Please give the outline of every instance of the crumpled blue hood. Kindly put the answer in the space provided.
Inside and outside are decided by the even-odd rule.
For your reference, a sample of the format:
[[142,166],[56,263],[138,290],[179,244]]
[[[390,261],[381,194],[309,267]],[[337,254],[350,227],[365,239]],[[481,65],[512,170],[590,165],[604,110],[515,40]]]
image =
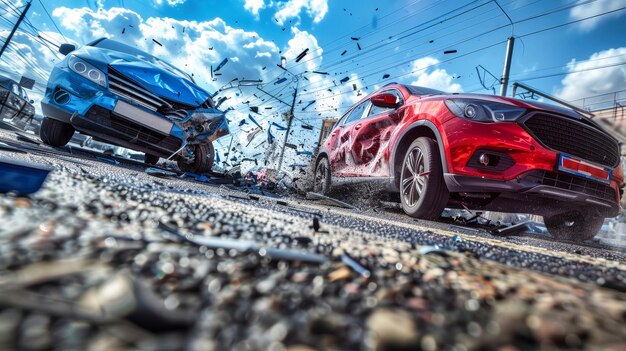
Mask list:
[[209,98],[210,94],[189,80],[169,71],[165,62],[151,56],[136,55],[95,47],[86,46],[72,53],[95,65],[104,71],[110,66],[117,71],[154,93],[162,97],[185,104],[195,106],[199,106]]

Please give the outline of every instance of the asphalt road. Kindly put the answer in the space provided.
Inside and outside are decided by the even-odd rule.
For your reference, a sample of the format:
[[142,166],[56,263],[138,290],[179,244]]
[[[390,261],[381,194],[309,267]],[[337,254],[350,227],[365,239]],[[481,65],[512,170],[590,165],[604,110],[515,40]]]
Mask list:
[[556,242],[547,236],[526,233],[498,238],[483,229],[463,227],[448,221],[435,222],[415,220],[395,209],[378,205],[377,196],[358,188],[347,200],[359,209],[342,208],[293,194],[278,194],[225,184],[218,177],[208,181],[149,176],[141,163],[121,160],[117,166],[82,150],[56,149],[19,140],[12,132],[0,130],[0,142],[15,146],[28,153],[0,150],[0,156],[54,167],[42,190],[30,197],[0,196],[0,344],[3,349],[173,349],[381,349],[539,349],[570,348],[619,350],[626,342],[626,251],[597,243]]

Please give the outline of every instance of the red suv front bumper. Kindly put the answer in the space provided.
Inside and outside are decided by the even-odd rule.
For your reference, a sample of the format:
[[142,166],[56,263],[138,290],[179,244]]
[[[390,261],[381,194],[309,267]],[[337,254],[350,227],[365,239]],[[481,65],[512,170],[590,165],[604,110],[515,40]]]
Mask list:
[[[557,165],[560,153],[541,144],[522,123],[511,122],[499,123],[483,123],[470,121],[457,117],[446,120],[440,131],[444,145],[447,168],[444,178],[451,193],[500,193],[504,195],[494,203],[490,203],[489,209],[495,210],[536,213],[544,213],[556,206],[562,211],[562,206],[588,206],[601,211],[606,216],[618,215],[621,186],[624,180],[624,175],[620,165],[614,166],[610,183],[604,183],[557,171]],[[487,165],[482,165],[477,157],[485,152],[494,156],[497,161]],[[544,197],[547,201],[537,201],[537,197]]]

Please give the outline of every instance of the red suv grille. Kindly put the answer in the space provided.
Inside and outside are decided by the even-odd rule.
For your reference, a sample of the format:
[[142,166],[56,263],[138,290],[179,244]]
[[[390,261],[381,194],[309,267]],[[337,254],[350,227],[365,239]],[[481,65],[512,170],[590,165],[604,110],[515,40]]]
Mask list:
[[560,152],[599,164],[611,167],[616,167],[619,163],[620,157],[618,144],[610,136],[594,127],[568,118],[555,115],[536,113],[524,121],[523,123],[536,139],[547,147]]

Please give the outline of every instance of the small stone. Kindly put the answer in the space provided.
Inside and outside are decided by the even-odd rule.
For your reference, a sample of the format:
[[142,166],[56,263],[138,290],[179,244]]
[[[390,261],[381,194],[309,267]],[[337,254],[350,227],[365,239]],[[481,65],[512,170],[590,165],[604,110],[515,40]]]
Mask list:
[[419,337],[417,326],[410,314],[401,310],[377,309],[369,316],[366,322],[372,341],[372,345],[375,350],[387,350],[397,348],[409,349],[418,347]]

